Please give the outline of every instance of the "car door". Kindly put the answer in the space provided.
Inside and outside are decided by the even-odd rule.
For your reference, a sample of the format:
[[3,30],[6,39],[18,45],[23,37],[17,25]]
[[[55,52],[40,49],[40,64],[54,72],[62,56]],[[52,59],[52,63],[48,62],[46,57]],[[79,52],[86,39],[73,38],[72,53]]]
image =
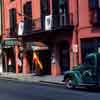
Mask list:
[[84,67],[85,67],[83,73],[82,74],[83,82],[89,84],[95,84],[97,82],[96,73],[96,63],[97,65],[96,59],[96,55],[95,54],[91,54],[87,56],[84,63],[85,64]]

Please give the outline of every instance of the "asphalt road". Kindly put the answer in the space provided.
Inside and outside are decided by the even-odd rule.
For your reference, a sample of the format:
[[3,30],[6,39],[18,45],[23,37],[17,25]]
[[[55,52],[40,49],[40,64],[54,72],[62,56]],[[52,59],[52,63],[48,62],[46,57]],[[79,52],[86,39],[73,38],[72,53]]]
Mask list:
[[54,86],[41,85],[41,84],[28,83],[16,81],[1,80],[0,78],[0,100],[100,100],[100,93],[99,89],[97,92],[97,90],[93,91],[95,90],[90,91],[82,89],[74,90],[65,89],[64,87]]

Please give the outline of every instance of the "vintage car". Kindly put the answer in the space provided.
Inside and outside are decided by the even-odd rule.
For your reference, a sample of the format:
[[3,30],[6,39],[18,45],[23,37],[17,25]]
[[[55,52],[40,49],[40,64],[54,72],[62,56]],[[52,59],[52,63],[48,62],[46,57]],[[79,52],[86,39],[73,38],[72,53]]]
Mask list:
[[64,73],[64,77],[63,82],[64,82],[66,87],[69,88],[73,88],[77,86],[88,86],[86,87],[93,86],[99,86],[100,84],[100,53],[90,53],[92,54],[88,54],[85,58],[84,63],[73,67],[74,68]]

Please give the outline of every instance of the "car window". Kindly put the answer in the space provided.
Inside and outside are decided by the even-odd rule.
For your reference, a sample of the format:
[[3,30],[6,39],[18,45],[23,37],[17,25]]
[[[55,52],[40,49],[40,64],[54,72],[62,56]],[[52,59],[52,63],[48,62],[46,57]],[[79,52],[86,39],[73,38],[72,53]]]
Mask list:
[[93,56],[89,56],[91,57],[87,57],[85,60],[85,64],[91,65],[95,65],[95,57]]
[[100,66],[100,54],[98,54],[97,57],[97,65]]

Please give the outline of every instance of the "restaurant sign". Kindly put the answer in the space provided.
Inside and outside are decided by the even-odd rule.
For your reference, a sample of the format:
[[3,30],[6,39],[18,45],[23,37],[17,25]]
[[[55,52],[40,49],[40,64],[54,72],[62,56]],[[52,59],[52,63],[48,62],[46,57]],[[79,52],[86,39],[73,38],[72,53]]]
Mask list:
[[17,41],[16,38],[8,38],[4,40],[3,41],[3,46],[12,46],[16,45]]

